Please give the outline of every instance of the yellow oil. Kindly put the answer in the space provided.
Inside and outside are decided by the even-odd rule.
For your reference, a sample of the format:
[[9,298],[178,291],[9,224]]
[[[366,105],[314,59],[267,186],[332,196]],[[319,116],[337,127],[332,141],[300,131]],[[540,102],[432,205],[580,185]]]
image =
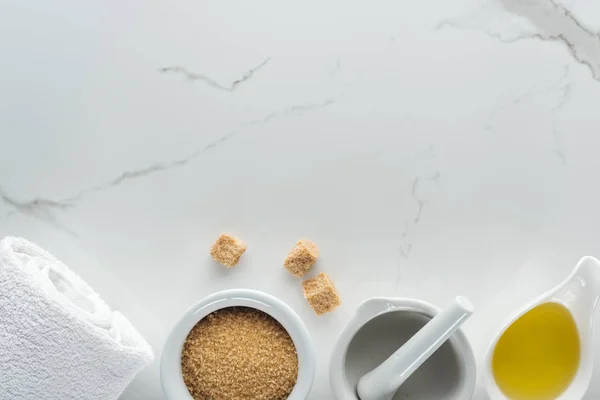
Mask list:
[[503,333],[496,345],[492,359],[492,372],[498,386],[505,396],[513,400],[548,400],[555,399],[563,393],[570,384],[578,369],[580,358],[580,339],[575,320],[567,308],[560,304],[549,302],[537,306],[520,317]]

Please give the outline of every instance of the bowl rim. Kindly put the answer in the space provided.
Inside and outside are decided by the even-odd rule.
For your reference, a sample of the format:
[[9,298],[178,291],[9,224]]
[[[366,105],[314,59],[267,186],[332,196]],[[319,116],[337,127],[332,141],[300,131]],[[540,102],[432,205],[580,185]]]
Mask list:
[[295,345],[298,357],[298,375],[297,382],[287,400],[304,400],[308,395],[312,386],[316,369],[316,357],[312,339],[303,321],[289,305],[272,295],[252,289],[228,289],[211,294],[192,306],[174,326],[166,341],[161,358],[160,371],[160,377],[164,395],[169,400],[193,400],[183,380],[181,368],[181,354],[184,342],[192,328],[203,318],[209,314],[220,309],[237,306],[248,307],[262,311],[268,314],[278,321],[287,331]]
[[[351,341],[358,332],[366,323],[379,316],[387,313],[400,311],[420,313],[428,317],[432,318],[442,310],[428,302],[412,298],[394,298],[374,297],[363,301],[358,307],[341,332],[335,344],[331,355],[329,377],[333,398],[340,400],[349,400],[356,396],[355,391],[350,390],[344,371],[347,352]],[[476,361],[470,344],[462,329],[458,329],[450,338],[449,342],[455,347],[457,356],[462,363],[465,373],[462,389],[459,393],[457,400],[466,400],[471,399],[475,390],[477,375]]]

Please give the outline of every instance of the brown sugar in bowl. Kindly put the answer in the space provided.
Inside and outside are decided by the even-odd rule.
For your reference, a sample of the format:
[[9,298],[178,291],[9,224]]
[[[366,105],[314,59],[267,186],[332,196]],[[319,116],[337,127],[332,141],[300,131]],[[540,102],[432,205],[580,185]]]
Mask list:
[[273,296],[262,292],[246,289],[233,289],[216,293],[209,296],[190,308],[175,326],[168,338],[164,348],[161,360],[161,381],[166,400],[195,400],[185,383],[182,367],[182,355],[186,341],[191,332],[201,320],[219,310],[229,309],[233,307],[247,307],[267,314],[283,327],[293,342],[297,355],[297,380],[287,400],[305,400],[309,394],[315,374],[316,360],[313,343],[308,331],[300,318],[287,304]]
[[230,307],[215,311],[199,321],[189,334],[185,342],[182,353],[182,365],[183,377],[190,393],[195,400],[210,400],[214,399],[229,400],[249,399],[256,400],[286,400],[297,382],[298,368],[298,357],[293,341],[283,326],[268,314],[254,308],[244,307]]

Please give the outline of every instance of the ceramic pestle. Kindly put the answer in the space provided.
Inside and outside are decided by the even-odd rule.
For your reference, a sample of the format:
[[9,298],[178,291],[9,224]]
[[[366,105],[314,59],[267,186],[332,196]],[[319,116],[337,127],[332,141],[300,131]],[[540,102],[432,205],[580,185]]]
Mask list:
[[426,361],[462,324],[473,313],[473,307],[467,298],[458,295],[451,304],[436,316],[421,329],[408,341],[379,366],[365,375],[359,380],[357,388],[358,394],[361,400],[391,400],[398,389],[414,371]]

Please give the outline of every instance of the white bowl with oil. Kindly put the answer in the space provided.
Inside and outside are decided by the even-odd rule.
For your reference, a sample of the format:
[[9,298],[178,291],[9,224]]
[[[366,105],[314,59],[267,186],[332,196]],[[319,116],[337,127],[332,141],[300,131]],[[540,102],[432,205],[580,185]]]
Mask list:
[[[600,261],[590,256],[581,259],[571,274],[560,284],[532,301],[509,318],[500,331],[493,339],[487,351],[483,373],[487,391],[491,400],[507,400],[511,398],[505,392],[519,387],[519,383],[512,383],[512,387],[508,388],[505,383],[504,392],[494,373],[494,355],[499,341],[507,330],[518,320],[529,312],[541,305],[556,304],[569,311],[578,334],[579,342],[579,360],[575,364],[575,371],[563,390],[550,397],[556,400],[578,400],[584,396],[589,386],[592,374],[593,364],[593,355],[592,340],[594,311],[600,297]],[[532,398],[541,398],[536,396],[528,395]],[[518,398],[527,398],[522,395]]]
[[316,358],[313,342],[307,329],[300,317],[293,311],[291,307],[279,299],[266,293],[248,289],[232,289],[215,293],[202,300],[189,309],[172,330],[166,342],[162,353],[160,370],[161,382],[166,399],[171,400],[193,400],[183,379],[181,364],[181,357],[184,343],[192,328],[201,320],[208,315],[218,310],[230,307],[249,307],[266,313],[278,321],[289,334],[295,346],[298,357],[298,375],[296,384],[287,400],[305,400],[310,392],[316,369]]

